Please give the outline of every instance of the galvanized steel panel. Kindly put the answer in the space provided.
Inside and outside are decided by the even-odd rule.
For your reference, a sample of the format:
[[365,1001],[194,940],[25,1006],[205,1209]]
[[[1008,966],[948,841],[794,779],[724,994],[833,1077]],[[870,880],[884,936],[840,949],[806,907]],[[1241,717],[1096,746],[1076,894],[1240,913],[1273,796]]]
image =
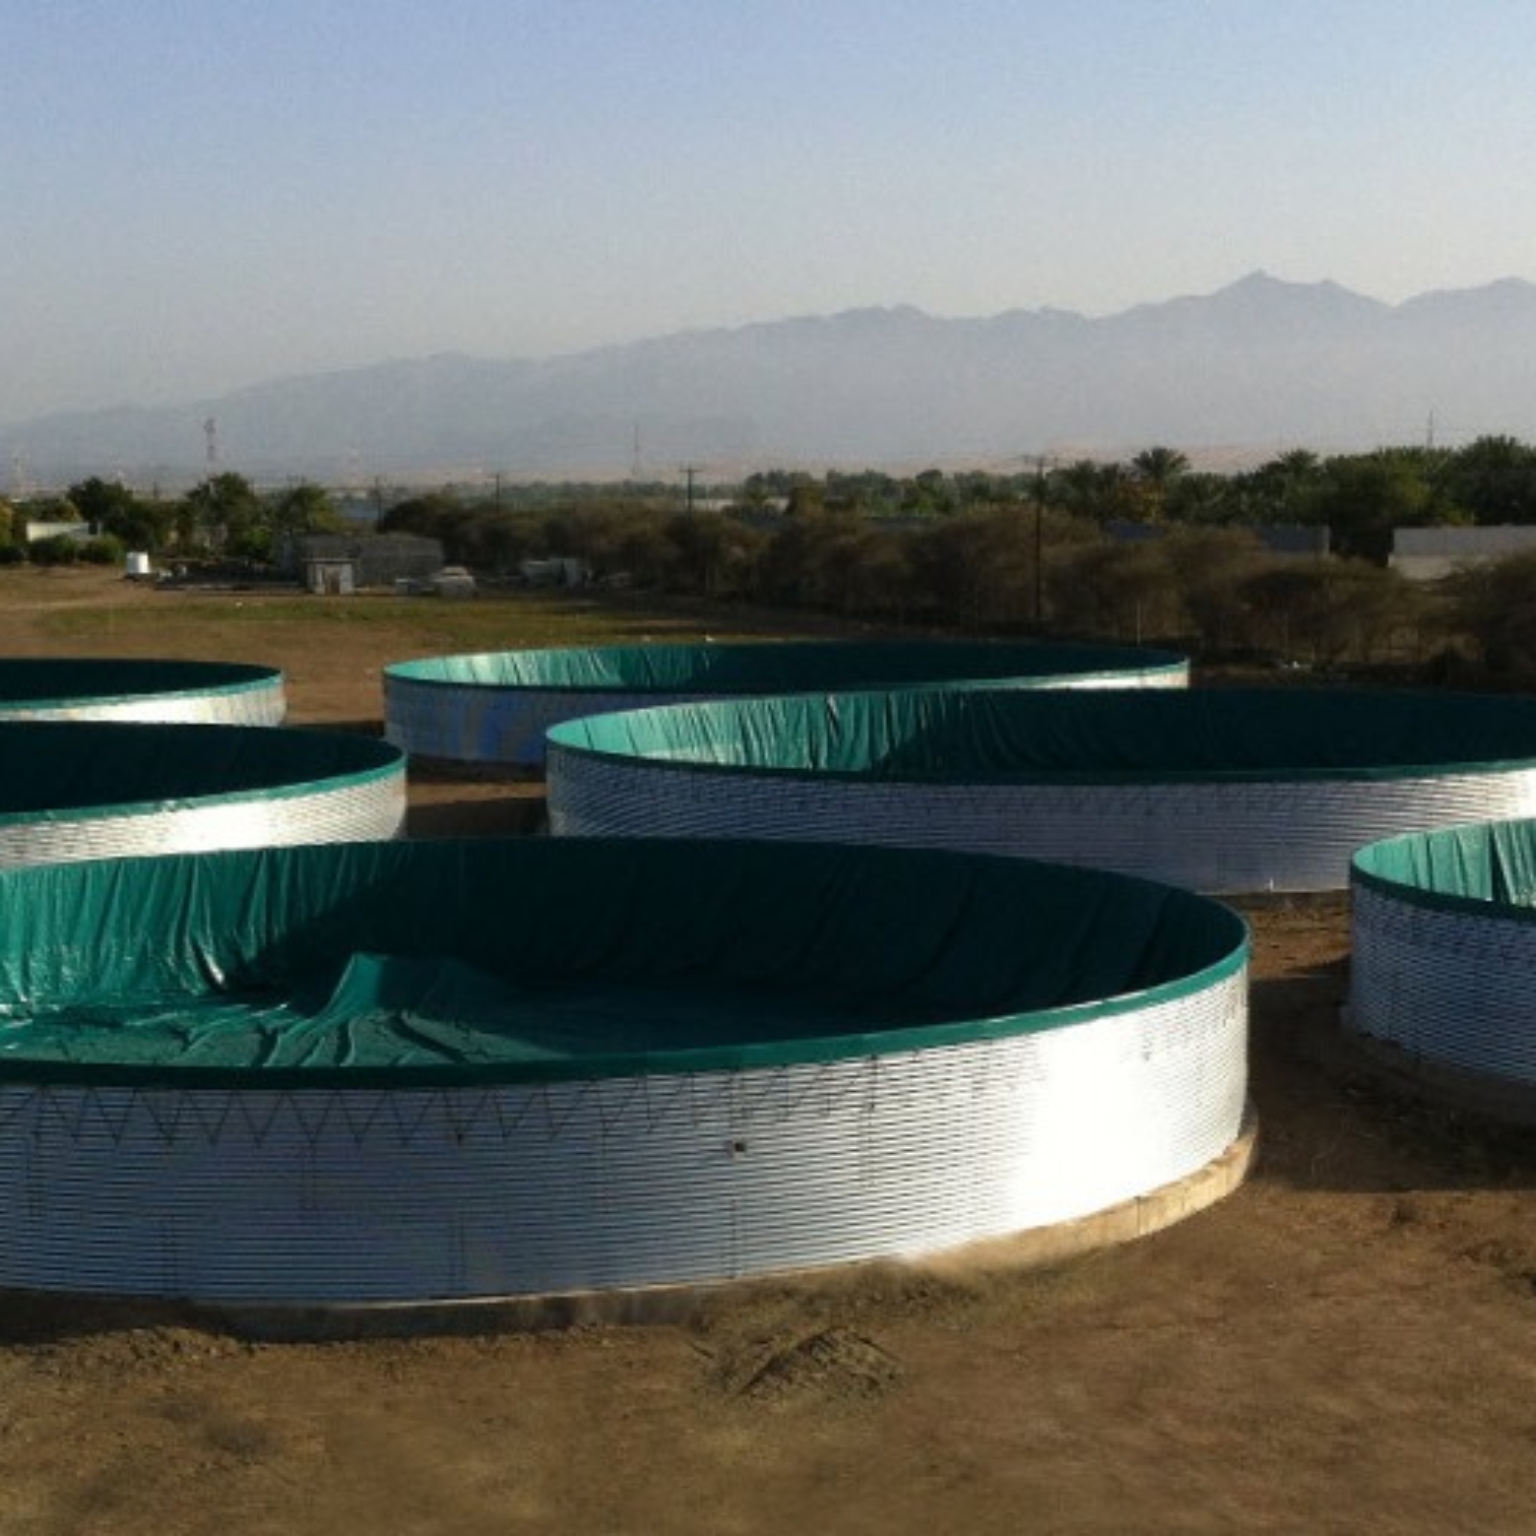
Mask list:
[[1350,859],[1360,847],[1390,835],[1475,820],[1536,815],[1536,770],[1521,768],[1354,779],[1301,778],[1117,783],[996,783],[944,784],[752,773],[704,764],[601,756],[551,743],[547,767],[550,826],[557,835],[741,837],[933,847],[1028,856],[1140,875],[1207,892],[1331,890],[1347,886]]
[[1055,1030],[883,1056],[742,1071],[436,1090],[319,1089],[294,1091],[7,1085],[0,1088],[0,1285],[237,1302],[342,1302],[446,1299],[717,1280],[880,1257],[910,1257],[1087,1215],[1195,1172],[1239,1138],[1246,1090],[1247,968],[1176,1000]]
[[286,716],[286,699],[281,679],[272,685],[239,693],[150,697],[116,700],[102,700],[54,706],[40,706],[0,703],[0,718],[20,720],[98,721],[132,723],[179,723],[278,727]]
[[376,781],[369,784],[276,799],[254,798],[233,803],[179,808],[138,815],[41,821],[0,827],[0,867],[124,856],[286,845],[331,841],[361,841],[397,836],[405,820],[404,782]]
[[268,686],[239,693],[152,697],[97,701],[48,707],[0,703],[0,718],[23,720],[58,720],[139,723],[180,723],[279,727],[286,716],[286,701],[283,683],[279,680]]
[[[11,658],[0,664],[0,720],[81,721],[239,725],[264,727],[282,725],[287,710],[284,676],[276,670],[206,664],[207,686],[159,690],[146,686],[146,676],[152,676],[156,664],[125,662],[121,666],[123,689],[119,695],[78,696],[66,693],[51,699],[7,696],[5,689],[6,679],[28,665],[27,659]],[[109,681],[117,665],[111,661],[90,661],[97,679]],[[266,672],[250,681],[229,682],[230,673]],[[66,675],[68,663],[49,660],[40,663]],[[199,671],[199,663],[176,663],[178,672]]]
[[1525,908],[1519,918],[1492,901],[1480,912],[1442,908],[1411,899],[1417,893],[1405,888],[1401,895],[1356,884],[1353,900],[1353,954],[1347,1023],[1352,1031],[1400,1048],[1413,1057],[1512,1084],[1536,1086],[1536,930]]
[[403,761],[398,771],[363,781],[326,785],[322,780],[297,792],[275,795],[255,793],[245,798],[216,797],[201,805],[195,800],[177,801],[148,811],[89,815],[62,812],[0,822],[0,868],[113,857],[395,838],[403,828],[406,814],[406,785]]

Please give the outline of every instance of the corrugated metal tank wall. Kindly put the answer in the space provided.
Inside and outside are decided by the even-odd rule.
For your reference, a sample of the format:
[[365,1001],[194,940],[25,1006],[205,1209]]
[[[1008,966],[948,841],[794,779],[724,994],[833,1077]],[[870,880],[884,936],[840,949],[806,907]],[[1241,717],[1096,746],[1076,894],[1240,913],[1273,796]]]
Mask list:
[[1347,1026],[1354,1034],[1391,1048],[1410,1074],[1425,1065],[1464,1074],[1523,1095],[1527,1118],[1536,1106],[1536,1032],[1532,1028],[1532,999],[1536,994],[1536,908],[1528,874],[1536,848],[1536,824],[1525,822],[1462,827],[1364,848],[1355,861],[1352,909],[1352,957]]
[[1354,850],[1386,836],[1467,821],[1536,815],[1536,702],[1527,699],[1336,690],[1119,691],[1101,698],[1074,693],[973,688],[778,696],[584,717],[551,730],[547,762],[551,828],[560,835],[657,835],[842,841],[953,848],[1044,858],[1129,873],[1209,892],[1333,890],[1345,887]]
[[294,732],[244,726],[0,720],[0,868],[136,855],[392,838],[403,829],[406,811],[405,763],[398,750],[373,739],[332,732]]
[[274,669],[242,664],[124,659],[0,658],[0,719],[99,721],[278,726],[287,714],[283,674]]
[[[492,840],[313,847],[0,871],[1,897],[25,910],[0,947],[14,1045],[0,1060],[0,1286],[253,1303],[421,1301],[707,1282],[868,1259],[918,1256],[1088,1216],[1184,1179],[1228,1152],[1245,1132],[1248,947],[1236,915],[1184,892],[1020,862],[840,848]],[[474,1055],[369,1058],[350,993],[327,1036],[284,1065],[261,1030],[291,995],[306,1022],[321,1013],[349,954],[504,966],[523,989],[471,1030]],[[444,1036],[394,992],[379,997],[390,1042],[418,1055]],[[127,913],[173,914],[175,943],[131,933]],[[766,999],[781,1011],[766,1033],[736,1006]],[[787,1011],[809,1008],[816,1024],[786,1033]],[[111,935],[85,960],[80,929]],[[679,1018],[691,1043],[666,1043]]]
[[219,1091],[0,1086],[0,1285],[242,1302],[337,1302],[462,1298],[721,1280],[880,1257],[910,1257],[1089,1214],[1186,1176],[1226,1151],[1241,1133],[1246,1081],[1246,970],[1177,1003],[1057,1031],[937,1050],[766,1070],[450,1091]]
[[1098,784],[958,784],[870,782],[737,773],[728,768],[598,756],[552,743],[548,759],[550,825],[561,836],[754,837],[949,848],[1041,858],[1137,875],[1212,893],[1334,890],[1347,885],[1350,857],[1362,844],[1409,829],[1460,822],[1471,816],[1510,817],[1536,813],[1536,771],[1425,777],[1406,776],[1387,782],[1310,781]]

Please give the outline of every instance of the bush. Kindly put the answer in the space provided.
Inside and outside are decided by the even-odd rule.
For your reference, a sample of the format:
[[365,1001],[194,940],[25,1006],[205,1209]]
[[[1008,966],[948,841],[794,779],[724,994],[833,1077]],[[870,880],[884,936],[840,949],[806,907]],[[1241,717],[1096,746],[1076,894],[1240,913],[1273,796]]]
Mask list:
[[122,541],[111,535],[102,535],[78,542],[77,557],[80,562],[97,565],[117,565],[125,562],[126,551]]
[[27,547],[27,557],[34,565],[53,566],[72,564],[78,559],[78,541],[65,535],[57,535],[30,542]]

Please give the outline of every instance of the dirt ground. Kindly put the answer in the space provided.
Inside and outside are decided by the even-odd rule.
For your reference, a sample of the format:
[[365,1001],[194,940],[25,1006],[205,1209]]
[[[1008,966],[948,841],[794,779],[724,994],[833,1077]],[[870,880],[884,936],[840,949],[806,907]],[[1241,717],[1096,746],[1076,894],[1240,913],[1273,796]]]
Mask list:
[[[1344,901],[1255,906],[1253,1094],[1261,1117],[1262,1156],[1247,1186],[1218,1206],[1153,1238],[1042,1273],[935,1274],[898,1270],[722,1295],[691,1325],[338,1344],[259,1344],[97,1309],[0,1297],[0,1533],[378,1533],[1119,1532],[1532,1532],[1536,1516],[1536,1138],[1424,1107],[1368,1084],[1334,1048],[1349,945]],[[377,721],[379,667],[403,638],[386,626],[328,630],[273,624],[199,628],[199,652],[284,665],[297,723]],[[110,631],[42,626],[22,587],[0,587],[0,653],[165,652],[164,594],[126,597]],[[440,779],[411,787],[416,834],[522,831],[538,809],[535,786]],[[88,589],[64,582],[45,593],[50,612]]]

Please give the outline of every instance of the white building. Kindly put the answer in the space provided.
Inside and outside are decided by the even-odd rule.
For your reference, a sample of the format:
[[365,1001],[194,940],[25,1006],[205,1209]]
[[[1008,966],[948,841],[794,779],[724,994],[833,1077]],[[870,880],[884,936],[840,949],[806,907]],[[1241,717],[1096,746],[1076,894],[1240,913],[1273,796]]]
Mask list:
[[1536,525],[1500,525],[1476,527],[1444,526],[1425,528],[1401,528],[1393,530],[1393,545],[1388,564],[1409,579],[1423,581],[1439,580],[1469,566],[1486,563],[1536,548]]

